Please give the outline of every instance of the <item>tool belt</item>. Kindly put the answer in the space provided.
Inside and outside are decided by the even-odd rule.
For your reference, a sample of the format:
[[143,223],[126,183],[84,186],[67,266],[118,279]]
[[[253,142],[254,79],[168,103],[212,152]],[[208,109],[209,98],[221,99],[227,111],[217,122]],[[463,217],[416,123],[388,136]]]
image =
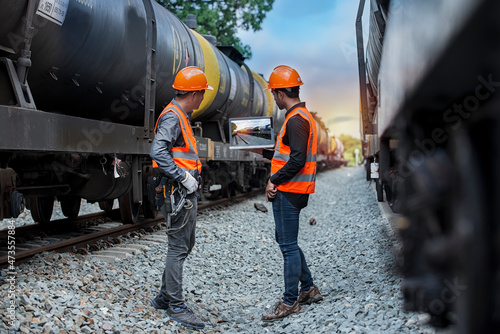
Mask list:
[[163,173],[157,173],[148,177],[147,182],[147,192],[149,201],[159,210],[164,205],[166,205],[165,212],[175,216],[183,207],[186,200],[186,188],[179,183],[166,177]]

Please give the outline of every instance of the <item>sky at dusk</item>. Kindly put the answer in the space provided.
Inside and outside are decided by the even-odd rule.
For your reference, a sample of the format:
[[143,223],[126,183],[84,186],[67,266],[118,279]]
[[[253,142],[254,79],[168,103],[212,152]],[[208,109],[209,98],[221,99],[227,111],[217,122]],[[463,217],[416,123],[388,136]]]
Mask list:
[[[355,0],[275,0],[272,11],[268,12],[259,32],[239,32],[238,37],[252,48],[253,58],[245,62],[255,72],[262,74],[267,81],[274,67],[280,65],[289,65],[297,70],[304,83],[301,87],[300,97],[310,111],[316,111],[329,129],[329,134],[336,136],[344,133],[360,139],[359,110],[359,89],[355,24],[359,1]],[[363,30],[367,30],[368,5],[366,5],[363,21]]]

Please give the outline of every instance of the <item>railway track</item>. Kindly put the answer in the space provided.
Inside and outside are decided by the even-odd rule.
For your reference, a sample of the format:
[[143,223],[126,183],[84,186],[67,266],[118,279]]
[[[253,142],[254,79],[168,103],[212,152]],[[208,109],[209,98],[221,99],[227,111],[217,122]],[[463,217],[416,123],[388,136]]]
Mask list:
[[[13,234],[9,233],[10,229],[0,230],[0,269],[8,266],[21,264],[37,254],[50,251],[61,252],[70,252],[84,254],[110,247],[121,243],[121,237],[130,238],[135,235],[151,233],[166,228],[165,220],[161,214],[151,219],[139,219],[135,224],[124,224],[115,219],[120,216],[118,210],[114,210],[109,214],[103,211],[78,217],[74,219],[64,219],[52,221],[46,224],[37,224],[20,227],[16,227]],[[255,190],[248,193],[236,195],[230,198],[225,198],[211,201],[199,202],[198,210],[213,209],[220,209],[237,203],[249,198],[262,194],[262,190]],[[15,249],[9,248],[10,240],[14,240]]]

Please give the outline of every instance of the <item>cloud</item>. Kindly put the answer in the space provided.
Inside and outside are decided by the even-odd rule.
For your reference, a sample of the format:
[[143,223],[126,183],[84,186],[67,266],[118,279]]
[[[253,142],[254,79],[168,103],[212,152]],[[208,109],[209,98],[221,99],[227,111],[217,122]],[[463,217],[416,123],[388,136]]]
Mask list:
[[346,122],[354,121],[358,121],[358,119],[357,117],[349,116],[338,116],[340,117],[335,117],[328,120],[326,124],[329,125],[331,125]]
[[282,64],[289,65],[298,71],[304,83],[301,89],[301,99],[306,102],[309,109],[315,111],[324,120],[336,119],[342,117],[351,117],[350,122],[344,121],[344,130],[354,137],[359,137],[359,126],[356,122],[359,118],[359,90],[356,45],[355,23],[358,6],[358,1],[346,0],[316,0],[312,1],[296,0],[276,0],[272,10],[268,13],[259,32],[239,32],[238,37],[252,48],[253,57],[246,63],[252,70],[263,75],[267,79],[275,66]]

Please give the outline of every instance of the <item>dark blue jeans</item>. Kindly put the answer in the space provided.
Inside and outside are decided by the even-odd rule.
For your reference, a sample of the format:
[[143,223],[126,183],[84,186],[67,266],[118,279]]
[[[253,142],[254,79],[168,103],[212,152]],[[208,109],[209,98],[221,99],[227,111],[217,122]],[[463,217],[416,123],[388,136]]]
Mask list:
[[282,192],[278,191],[277,195],[273,202],[273,210],[275,222],[275,238],[278,243],[282,253],[284,261],[284,280],[285,284],[284,303],[288,305],[293,305],[298,297],[299,289],[298,291],[299,281],[302,290],[307,290],[313,286],[313,281],[311,273],[307,265],[304,255],[297,242],[299,227],[299,215],[301,210],[293,206],[286,198]]

